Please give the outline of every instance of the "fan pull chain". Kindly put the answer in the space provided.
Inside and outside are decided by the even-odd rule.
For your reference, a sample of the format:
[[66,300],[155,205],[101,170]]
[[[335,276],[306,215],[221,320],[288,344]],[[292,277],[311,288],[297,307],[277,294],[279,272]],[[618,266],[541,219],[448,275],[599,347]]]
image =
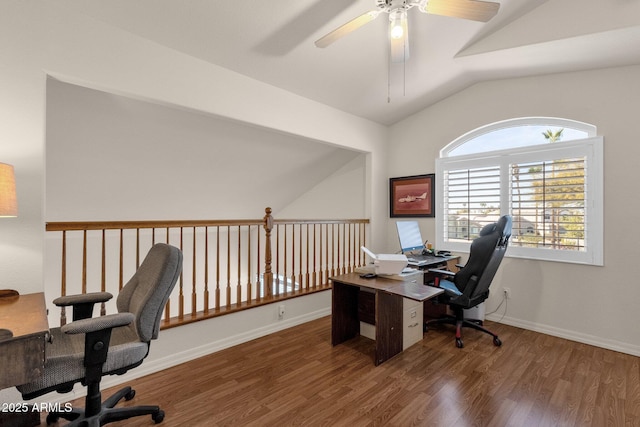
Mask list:
[[403,96],[406,96],[406,63],[407,57],[406,59],[407,45],[407,39],[408,35],[404,38],[403,45]]
[[[387,102],[390,103],[391,101],[391,72],[392,74],[391,44],[389,44],[389,50],[388,73],[387,98]],[[403,69],[403,96],[406,96],[406,60],[407,62],[406,53],[407,52],[406,37],[403,46],[403,65],[402,63]]]
[[387,102],[390,103],[391,101],[391,95],[390,97],[391,90],[391,62],[392,64],[391,57],[391,45],[389,42],[389,48],[388,69],[388,76],[387,98]]

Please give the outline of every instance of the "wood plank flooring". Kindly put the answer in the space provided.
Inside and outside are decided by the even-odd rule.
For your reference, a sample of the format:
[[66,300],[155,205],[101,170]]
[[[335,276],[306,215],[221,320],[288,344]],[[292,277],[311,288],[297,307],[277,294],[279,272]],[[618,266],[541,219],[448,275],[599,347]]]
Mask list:
[[[236,426],[517,426],[640,426],[640,358],[492,322],[485,323],[500,335],[504,345],[495,348],[490,337],[473,330],[463,330],[464,349],[455,348],[452,328],[444,326],[431,329],[422,341],[376,368],[373,363],[373,341],[360,337],[332,348],[330,342],[330,316],[228,349],[131,382],[138,395],[132,400],[121,405],[159,404],[166,412],[163,427]],[[133,427],[155,425],[148,416],[109,425]],[[102,396],[107,396],[115,390],[106,390]]]

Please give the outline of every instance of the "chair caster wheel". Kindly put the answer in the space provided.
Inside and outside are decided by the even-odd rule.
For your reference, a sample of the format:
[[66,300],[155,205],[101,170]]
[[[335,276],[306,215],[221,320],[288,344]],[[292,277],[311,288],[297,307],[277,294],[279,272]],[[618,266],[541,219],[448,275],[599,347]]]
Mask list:
[[464,346],[463,342],[460,338],[456,338],[456,347],[459,348],[463,348]]
[[494,345],[498,347],[502,345],[502,342],[498,337],[494,337],[493,341]]
[[161,423],[164,419],[165,415],[165,413],[163,410],[159,410],[156,414],[152,415],[152,417],[153,421],[157,424]]
[[126,401],[130,401],[131,400],[135,397],[136,393],[135,390],[131,389],[124,397]]
[[46,418],[46,422],[47,426],[57,423],[60,417],[58,415],[50,413],[51,414],[48,414]]

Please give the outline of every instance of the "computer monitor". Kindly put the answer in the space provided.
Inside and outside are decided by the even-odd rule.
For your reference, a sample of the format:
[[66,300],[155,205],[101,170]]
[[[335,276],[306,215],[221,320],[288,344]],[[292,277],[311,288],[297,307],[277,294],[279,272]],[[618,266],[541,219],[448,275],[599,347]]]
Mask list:
[[397,221],[396,225],[402,253],[406,253],[416,251],[422,251],[424,248],[424,244],[418,223],[417,221]]

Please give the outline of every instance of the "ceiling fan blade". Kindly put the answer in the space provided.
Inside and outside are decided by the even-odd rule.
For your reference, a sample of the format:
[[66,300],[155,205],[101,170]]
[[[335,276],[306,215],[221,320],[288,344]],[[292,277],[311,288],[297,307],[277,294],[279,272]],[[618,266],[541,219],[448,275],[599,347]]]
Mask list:
[[377,10],[372,10],[350,21],[315,41],[315,45],[320,48],[323,48],[328,46],[340,38],[373,20],[381,13]]
[[500,4],[496,2],[492,2],[476,0],[428,0],[424,9],[420,8],[422,12],[477,21],[486,22],[493,18],[499,10]]

